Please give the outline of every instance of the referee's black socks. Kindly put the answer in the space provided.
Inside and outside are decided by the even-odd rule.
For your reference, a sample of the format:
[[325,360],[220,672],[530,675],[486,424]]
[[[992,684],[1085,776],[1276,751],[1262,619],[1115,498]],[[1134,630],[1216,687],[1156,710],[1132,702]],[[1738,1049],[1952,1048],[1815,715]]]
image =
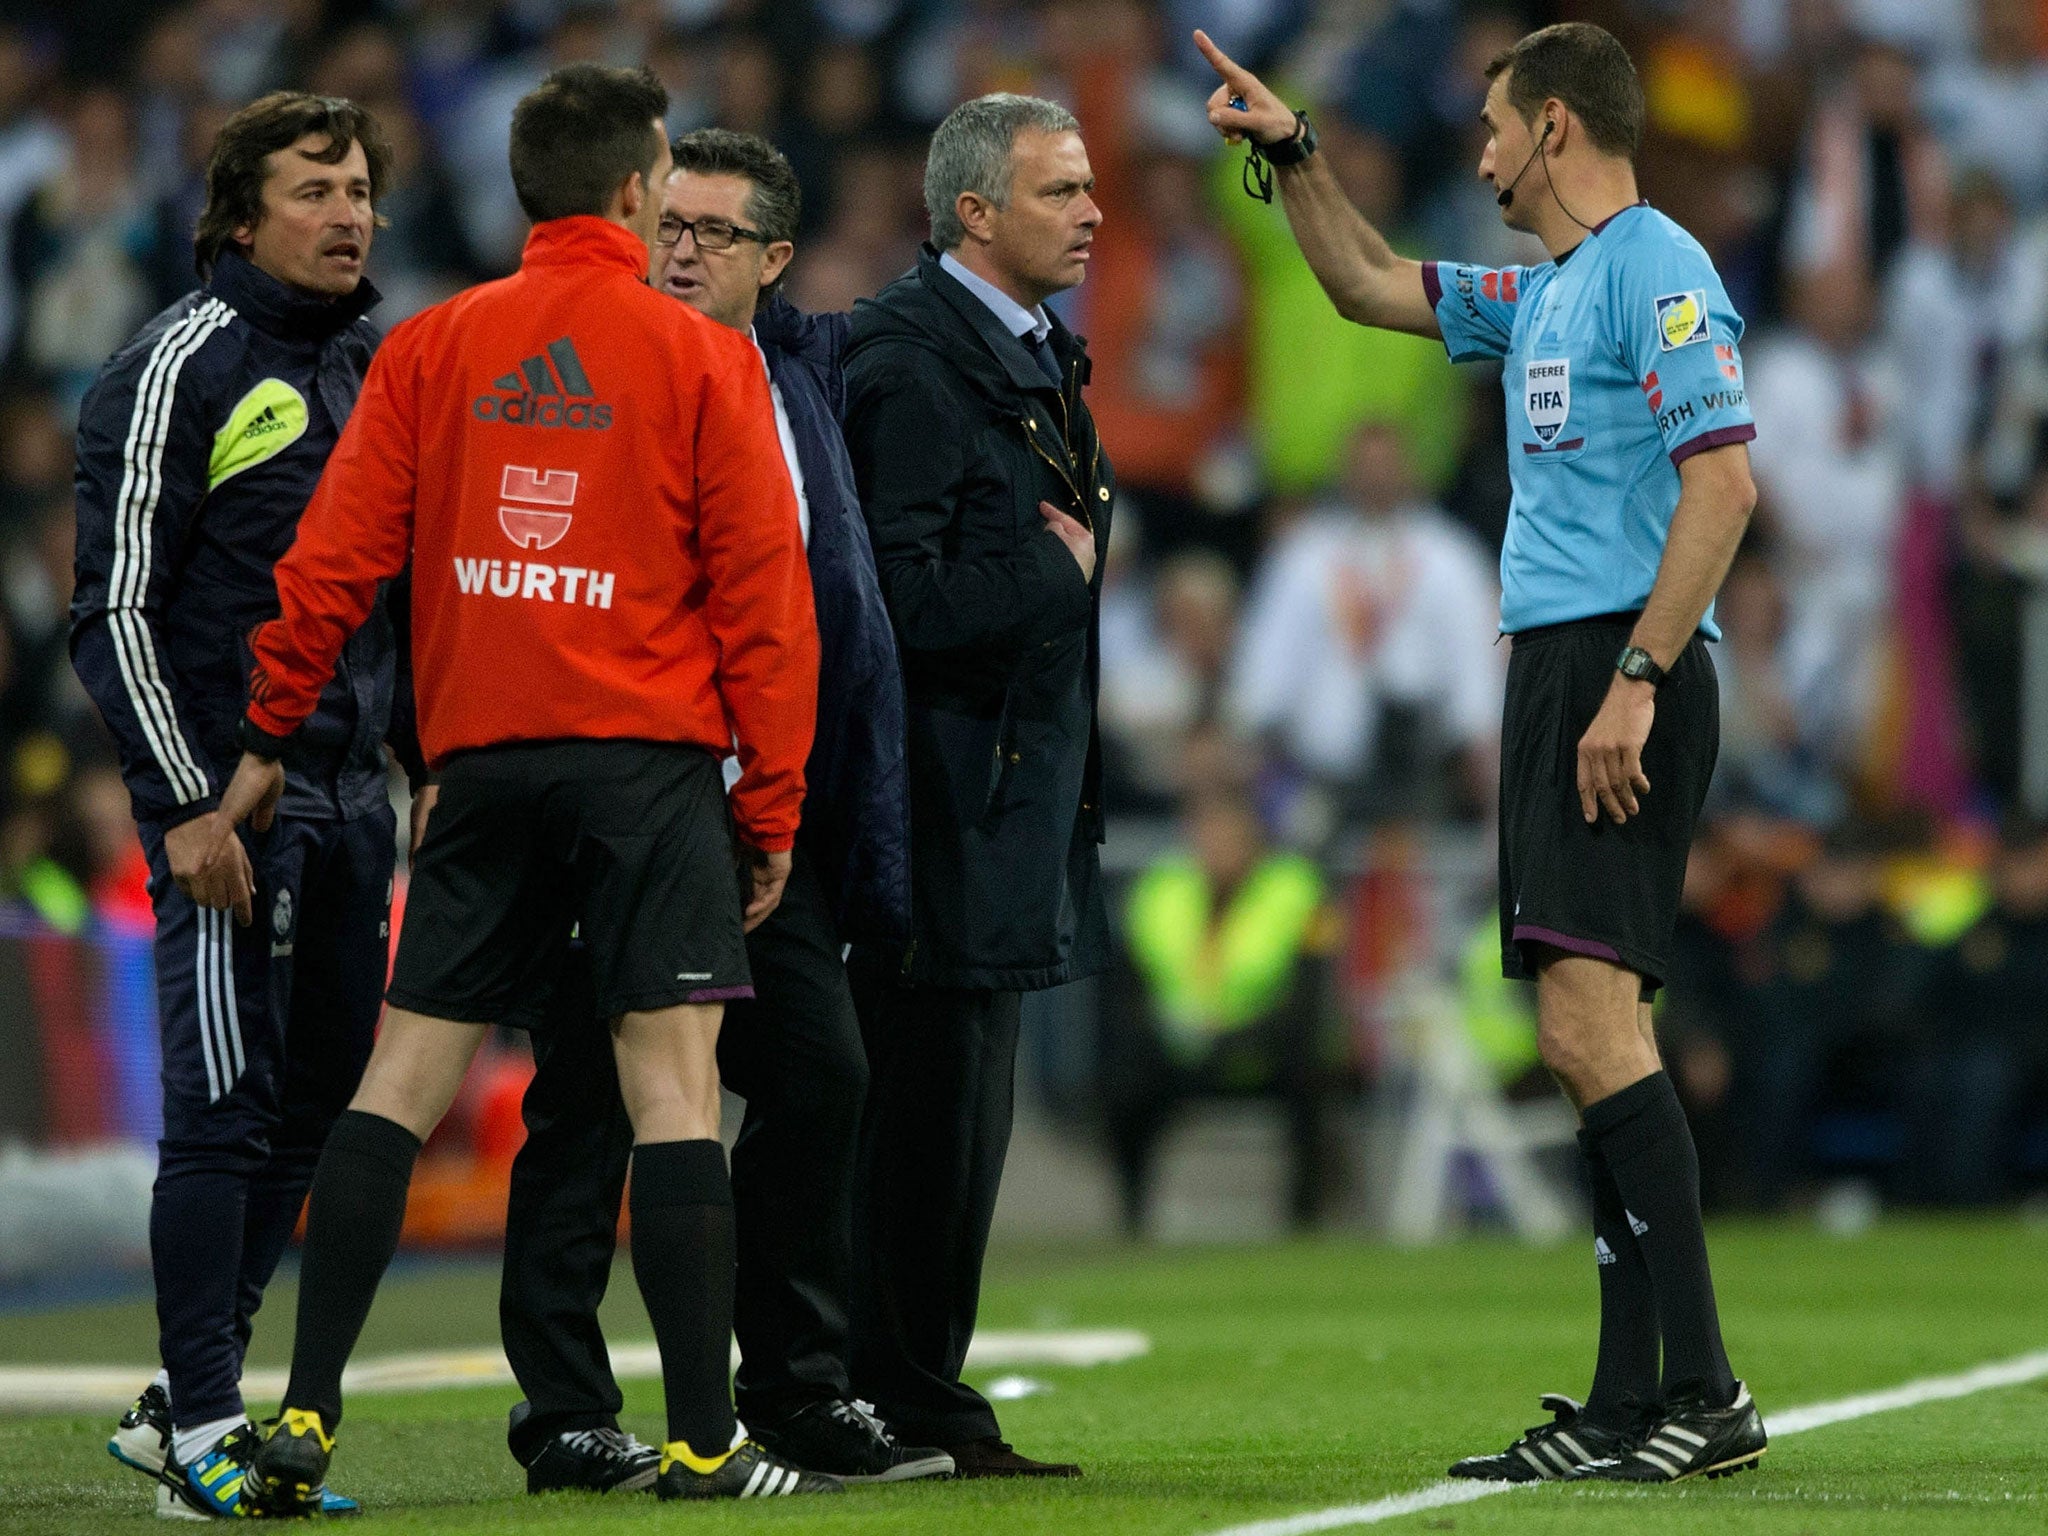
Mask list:
[[1688,1124],[1668,1074],[1659,1071],[1585,1108],[1582,1117],[1587,1136],[1594,1142],[1608,1170],[1649,1273],[1662,1340],[1664,1398],[1700,1390],[1711,1408],[1733,1402],[1735,1387],[1720,1330],[1700,1212],[1698,1160]]
[[1582,1128],[1577,1137],[1591,1192],[1600,1305],[1599,1341],[1593,1382],[1584,1407],[1585,1418],[1602,1427],[1619,1431],[1635,1429],[1659,1399],[1660,1346],[1656,1296],[1648,1266],[1631,1227],[1626,1207],[1592,1133]]
[[736,1429],[729,1382],[736,1246],[731,1190],[723,1148],[715,1139],[638,1144],[633,1149],[630,1191],[631,1253],[635,1275],[656,1334],[666,1399],[668,1441],[685,1441],[696,1456],[709,1460],[724,1456]]
[[311,1188],[291,1370],[284,1406],[317,1411],[330,1435],[341,1418],[341,1376],[399,1240],[409,1183],[421,1144],[408,1130],[386,1117],[351,1109],[338,1116],[323,1148]]

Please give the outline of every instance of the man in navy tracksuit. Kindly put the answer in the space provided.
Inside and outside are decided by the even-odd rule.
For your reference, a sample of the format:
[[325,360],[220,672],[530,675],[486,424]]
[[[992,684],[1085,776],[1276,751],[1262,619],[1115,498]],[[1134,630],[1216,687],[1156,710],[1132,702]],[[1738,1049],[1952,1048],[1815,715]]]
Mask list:
[[[742,1353],[735,1402],[750,1435],[793,1464],[853,1481],[892,1481],[951,1473],[952,1459],[931,1449],[899,1445],[851,1396],[846,1366],[854,1162],[868,1069],[841,952],[854,939],[901,947],[910,925],[904,711],[897,654],[839,426],[846,315],[803,315],[774,290],[792,252],[799,190],[786,160],[759,137],[708,128],[677,139],[655,254],[656,284],[715,320],[752,333],[763,354],[804,531],[822,649],[818,717],[792,871],[780,906],[747,937],[753,997],[730,1003],[717,1050],[723,1081],[748,1102],[731,1165],[737,1241],[736,1333]],[[514,1410],[510,1440],[530,1488],[640,1489],[652,1479],[656,1453],[617,1431],[618,1394],[598,1325],[631,1138],[604,1038],[585,1027],[593,1006],[587,976],[572,959],[534,1035],[538,1071],[524,1102],[529,1136],[513,1169],[500,1315],[507,1353],[528,1400]]]
[[150,1226],[163,1372],[123,1420],[109,1451],[159,1480],[163,1512],[234,1516],[249,1441],[239,1382],[253,1315],[295,1225],[328,1127],[352,1095],[370,1051],[386,969],[395,837],[383,749],[387,738],[417,767],[394,624],[380,611],[353,638],[289,769],[285,796],[269,833],[224,836],[215,807],[238,758],[252,628],[279,612],[272,575],[349,414],[379,337],[364,315],[378,296],[362,275],[389,160],[374,120],[351,104],[280,92],[237,112],[216,140],[194,249],[205,286],[157,316],[107,363],[81,405],[76,480],[78,530],[71,648],[75,668],[114,736],[152,873],[164,1115]]

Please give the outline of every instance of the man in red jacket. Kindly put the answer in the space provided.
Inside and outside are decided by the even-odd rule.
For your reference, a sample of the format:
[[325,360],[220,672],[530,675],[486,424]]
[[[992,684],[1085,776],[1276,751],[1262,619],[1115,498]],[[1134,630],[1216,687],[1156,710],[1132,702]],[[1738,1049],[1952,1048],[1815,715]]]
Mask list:
[[341,1410],[340,1376],[398,1237],[418,1147],[448,1108],[486,1029],[550,976],[572,922],[581,926],[634,1132],[631,1253],[663,1361],[669,1427],[657,1484],[664,1499],[838,1490],[734,1438],[728,1371],[734,1243],[714,1052],[725,999],[752,995],[719,760],[736,743],[745,774],[731,801],[750,879],[745,924],[769,915],[788,871],[815,711],[817,642],[804,550],[760,358],[746,339],[645,286],[669,156],[661,126],[667,96],[651,74],[578,64],[557,71],[518,105],[510,138],[514,185],[534,226],[517,275],[473,289],[398,326],[387,339],[277,577],[282,616],[256,632],[244,756],[222,811],[267,820],[284,752],[381,581],[413,564],[412,627],[420,733],[439,791],[416,862],[384,1026],[359,1091],[328,1141],[313,1183],[292,1373],[278,1425],[256,1454],[250,1480],[269,1513],[301,1514],[324,1479]]

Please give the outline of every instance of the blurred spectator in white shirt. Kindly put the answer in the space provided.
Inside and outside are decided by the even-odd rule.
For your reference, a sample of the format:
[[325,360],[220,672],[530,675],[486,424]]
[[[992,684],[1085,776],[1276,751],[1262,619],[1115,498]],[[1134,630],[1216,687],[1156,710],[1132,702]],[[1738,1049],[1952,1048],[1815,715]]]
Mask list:
[[[41,71],[25,37],[12,25],[0,25],[0,230],[11,226],[24,202],[63,162],[65,147],[62,137],[34,101],[41,86]],[[17,273],[12,270],[10,243],[0,239],[0,358],[10,351],[18,321]]]
[[1789,327],[1759,339],[1747,362],[1751,409],[1767,427],[1751,450],[1763,517],[1774,544],[1776,573],[1785,589],[1790,615],[1782,655],[1786,689],[1806,735],[1839,767],[1858,762],[1877,702],[1883,672],[1895,547],[1907,503],[1905,442],[1897,427],[1908,405],[1904,380],[1875,336],[1871,285],[1859,265],[1852,263],[1796,272],[1790,280]]
[[2015,242],[2011,206],[1999,181],[1987,171],[1971,169],[1958,178],[1945,245],[1909,247],[1895,267],[1885,302],[1885,343],[1912,376],[1914,405],[1898,422],[1912,485],[1954,506],[1966,490],[1972,448],[1985,431],[1991,391],[2016,295],[2042,282],[2023,268],[2032,254]]
[[[1102,603],[1103,670],[1100,713],[1110,767],[1122,790],[1112,803],[1157,812],[1170,808],[1184,786],[1185,748],[1190,734],[1217,718],[1225,671],[1236,636],[1239,584],[1230,564],[1214,552],[1192,548],[1165,561],[1149,585],[1113,573]],[[1112,536],[1112,560],[1121,565],[1118,540]]]
[[1918,113],[1919,75],[1913,59],[1900,49],[1868,40],[1859,45],[1852,64],[1814,104],[1801,148],[1788,215],[1786,267],[1805,270],[1854,260],[1883,280],[1902,247],[1912,243],[1938,244],[1945,230],[1949,171],[1944,150]]
[[2009,507],[2021,502],[2048,468],[2048,215],[2043,215],[2015,235],[1996,333],[1997,356],[1992,371],[1980,471],[1984,489],[2001,504]]
[[2048,61],[2040,56],[2040,17],[2033,0],[1980,0],[1976,53],[1956,56],[1937,66],[1927,79],[1923,111],[1955,162],[1989,167],[2021,210],[2036,211],[2048,203]]
[[1716,614],[1725,636],[1715,655],[1721,710],[1720,748],[1709,801],[1716,813],[1748,809],[1818,827],[1830,826],[1846,809],[1842,787],[1811,739],[1786,687],[1782,663],[1787,616],[1785,595],[1767,560],[1747,551],[1735,561],[1717,599]]
[[1385,715],[1397,706],[1413,713],[1429,745],[1453,755],[1462,771],[1468,802],[1483,807],[1493,791],[1504,661],[1497,647],[1498,591],[1490,560],[1474,539],[1435,507],[1417,498],[1396,429],[1369,421],[1352,436],[1337,497],[1305,513],[1271,543],[1256,573],[1226,693],[1228,716],[1241,731],[1266,739],[1285,761],[1328,786],[1358,791],[1375,769]]
[[52,381],[69,416],[101,365],[151,312],[154,296],[147,258],[153,231],[153,212],[137,177],[133,125],[127,98],[112,86],[90,86],[78,92],[66,117],[69,147],[61,167],[33,193],[8,233],[21,291],[20,357],[39,375]]

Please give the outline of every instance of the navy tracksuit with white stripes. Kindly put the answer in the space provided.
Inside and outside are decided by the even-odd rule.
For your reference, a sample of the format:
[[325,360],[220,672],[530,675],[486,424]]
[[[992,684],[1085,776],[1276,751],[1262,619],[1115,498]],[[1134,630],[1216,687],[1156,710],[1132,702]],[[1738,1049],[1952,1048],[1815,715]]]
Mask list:
[[78,534],[71,642],[73,664],[114,736],[152,872],[164,1111],[151,1231],[163,1361],[179,1428],[241,1413],[238,1382],[251,1319],[291,1233],[329,1126],[353,1094],[369,1052],[385,976],[395,832],[386,781],[385,740],[417,771],[397,633],[381,605],[352,640],[287,764],[287,790],[269,833],[243,832],[257,881],[254,925],[194,904],[174,886],[163,845],[166,831],[214,808],[239,756],[233,733],[246,704],[250,630],[278,612],[273,573],[353,405],[379,336],[362,314],[377,297],[366,282],[349,298],[325,302],[292,291],[230,249],[204,287],[156,317],[107,363],[81,405],[76,482]]

